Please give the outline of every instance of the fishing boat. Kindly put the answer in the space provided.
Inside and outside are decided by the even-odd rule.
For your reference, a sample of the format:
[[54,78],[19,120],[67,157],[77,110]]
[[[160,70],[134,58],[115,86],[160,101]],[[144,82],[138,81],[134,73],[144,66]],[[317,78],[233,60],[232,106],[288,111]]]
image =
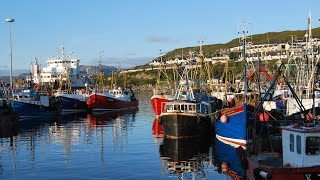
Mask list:
[[114,88],[108,91],[104,91],[100,93],[98,92],[92,93],[89,97],[87,101],[88,108],[95,112],[100,111],[112,111],[130,109],[134,109],[138,107],[138,101],[136,98],[134,93],[130,87],[130,91],[124,89],[120,87],[116,88]]
[[[173,83],[174,85],[175,80],[170,79],[166,71],[168,71],[166,69],[165,62],[163,62],[162,57],[162,52],[158,68],[157,81],[155,88],[154,90],[153,88],[153,94],[151,98],[151,104],[154,112],[156,116],[159,116],[163,110],[164,107],[163,106],[164,103],[174,99],[174,94],[169,89],[169,92],[167,87],[165,89],[164,85],[160,85],[160,82],[162,77],[166,77],[167,83],[166,81],[166,86],[168,86],[171,87]],[[171,68],[173,69],[173,75],[175,72],[175,68]]]
[[17,112],[19,114],[22,119],[28,118],[43,117],[54,116],[58,114],[60,109],[59,108],[58,104],[56,102],[54,97],[49,97],[48,95],[40,94],[34,91],[34,90],[30,88],[28,89],[18,89],[13,92],[13,99],[10,103],[13,111]]
[[156,116],[159,116],[163,110],[163,104],[171,100],[173,100],[173,98],[174,96],[170,94],[165,94],[167,93],[161,92],[161,93],[157,91],[158,92],[154,92],[154,94],[151,98],[151,104],[153,109]]
[[289,180],[320,179],[320,125],[313,123],[300,123],[295,125],[284,126],[280,127],[282,136],[282,154],[274,152],[269,152],[259,153],[252,155],[248,157],[248,167],[246,171],[249,178],[252,179],[264,179],[285,180]]
[[56,99],[58,104],[59,104],[61,111],[61,113],[84,112],[85,112],[88,110],[87,101],[89,94],[82,90],[78,90],[74,92],[76,93],[71,93],[60,91],[56,93],[55,94]]
[[206,101],[201,101],[200,99],[196,99],[193,89],[188,83],[192,83],[188,80],[180,83],[176,97],[176,99],[172,101],[164,103],[164,111],[160,115],[159,119],[163,127],[163,132],[165,137],[170,138],[191,138],[203,136],[209,136],[212,131],[211,120],[212,108],[210,103]]
[[164,107],[163,112],[159,115],[159,120],[162,125],[163,129],[164,137],[177,139],[188,138],[204,137],[208,136],[213,133],[212,126],[211,118],[213,111],[222,108],[218,106],[218,99],[209,95],[208,90],[203,82],[199,80],[190,80],[188,73],[188,66],[185,66],[183,74],[178,87],[175,94],[175,99],[171,101],[164,103]]
[[227,98],[228,102],[228,106],[220,112],[217,112],[215,117],[217,117],[216,119],[215,128],[216,138],[225,143],[237,148],[240,146],[245,149],[246,149],[248,141],[247,130],[249,118],[252,114],[255,109],[255,107],[258,103],[260,97],[258,92],[253,91],[248,93],[248,78],[246,66],[246,56],[245,52],[246,44],[246,33],[247,32],[243,31],[242,44],[243,55],[244,69],[244,83],[242,92],[234,93]]
[[[215,128],[216,138],[223,142],[228,144],[236,148],[240,146],[245,149],[246,149],[248,141],[247,134],[248,121],[249,117],[254,113],[255,107],[247,102],[243,102],[243,94],[239,93],[240,94],[234,94],[234,99],[238,99],[236,101],[240,102],[239,104],[232,107],[227,108],[218,113],[220,116],[219,120],[217,120],[215,124]],[[247,95],[255,100],[259,100],[259,95],[255,93],[251,96],[249,94]]]

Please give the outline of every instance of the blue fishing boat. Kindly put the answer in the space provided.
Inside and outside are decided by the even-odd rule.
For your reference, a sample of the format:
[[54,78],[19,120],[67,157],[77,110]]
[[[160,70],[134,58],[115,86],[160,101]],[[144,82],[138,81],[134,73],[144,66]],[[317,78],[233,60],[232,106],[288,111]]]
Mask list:
[[36,92],[31,89],[19,89],[12,93],[14,99],[10,102],[13,111],[17,112],[20,116],[20,118],[24,119],[25,118],[29,118],[44,117],[53,116],[57,115],[59,111],[59,107],[54,98],[50,97],[47,95],[43,95]]
[[246,44],[246,40],[245,31],[243,31],[243,53],[244,73],[244,77],[243,75],[244,80],[243,91],[229,95],[228,99],[228,103],[227,108],[217,113],[217,117],[215,125],[216,138],[225,143],[237,148],[240,146],[245,149],[246,149],[248,142],[248,130],[249,118],[253,113],[260,100],[260,93],[253,91],[248,93],[248,76],[246,67],[247,65],[245,51]]
[[[220,119],[216,121],[215,126],[216,138],[225,143],[237,148],[240,146],[245,149],[247,148],[248,139],[247,134],[247,129],[249,121],[248,118],[253,114],[254,110],[254,106],[245,102],[236,106],[225,109],[220,112],[221,114]],[[258,95],[254,95],[251,97],[255,97],[258,98]]]

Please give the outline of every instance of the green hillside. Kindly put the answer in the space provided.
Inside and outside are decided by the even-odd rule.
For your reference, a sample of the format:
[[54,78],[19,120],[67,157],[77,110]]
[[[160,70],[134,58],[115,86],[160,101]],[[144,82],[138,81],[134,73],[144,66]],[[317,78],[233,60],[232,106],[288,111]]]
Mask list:
[[[249,36],[249,41],[254,44],[275,43],[291,43],[293,35],[295,42],[300,41],[305,41],[304,37],[307,31],[305,30],[299,30],[295,31],[270,32],[262,34],[258,34]],[[126,84],[136,86],[147,85],[149,84],[154,85],[156,82],[157,70],[151,71],[136,72],[132,73],[120,74],[117,77],[117,84],[120,85]],[[241,45],[238,38],[232,40],[225,44],[221,44],[203,45],[203,49],[205,56],[213,56],[220,55],[221,50],[230,48]],[[195,46],[193,47],[188,47],[180,48],[173,50],[169,52],[163,56],[163,60],[168,60],[177,56],[181,56],[182,52],[184,56],[187,56],[190,50],[198,52],[199,50],[199,46]],[[216,63],[212,69],[212,77],[219,78],[223,72],[224,68],[223,69],[224,65],[220,63]],[[242,62],[233,62],[228,66],[233,67],[233,73],[236,75],[241,73],[242,69]],[[274,74],[276,68],[275,64],[277,60],[265,62],[265,66]],[[315,38],[320,38],[320,28],[314,28],[312,31],[312,36]],[[150,67],[147,63],[146,65],[135,67],[135,69],[145,68]],[[110,76],[106,78],[110,80]],[[230,57],[233,56],[229,53]],[[126,81],[126,83],[123,82]]]
[[[280,43],[289,42],[289,44],[292,40],[292,36],[291,38],[292,34],[294,38],[294,41],[304,41],[305,39],[304,37],[306,33],[306,30],[299,30],[295,31],[291,31],[275,32],[270,32],[262,34],[256,34],[248,37],[250,42],[254,44],[261,44],[265,43],[267,44],[269,40],[269,44],[276,43]],[[241,45],[239,44],[239,38],[232,40],[225,44],[218,44],[204,45],[203,48],[204,53],[206,56],[215,55],[219,55],[219,50],[222,49],[226,49]],[[183,51],[184,56],[188,55],[188,54],[190,50],[199,51],[199,46],[194,46],[196,47],[189,47],[179,48],[169,52],[163,56],[163,59],[166,60],[173,58],[177,55],[181,55]],[[314,28],[312,31],[312,36],[315,38],[320,38],[320,28]]]

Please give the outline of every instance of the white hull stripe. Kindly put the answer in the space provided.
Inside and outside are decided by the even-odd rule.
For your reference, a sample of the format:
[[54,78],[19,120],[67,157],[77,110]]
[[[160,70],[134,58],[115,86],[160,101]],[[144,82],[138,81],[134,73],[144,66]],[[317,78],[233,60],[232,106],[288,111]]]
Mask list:
[[216,138],[220,141],[224,143],[234,147],[237,148],[240,146],[244,149],[246,149],[247,144],[247,140],[243,140],[239,139],[229,138],[221,136],[220,136],[216,134]]

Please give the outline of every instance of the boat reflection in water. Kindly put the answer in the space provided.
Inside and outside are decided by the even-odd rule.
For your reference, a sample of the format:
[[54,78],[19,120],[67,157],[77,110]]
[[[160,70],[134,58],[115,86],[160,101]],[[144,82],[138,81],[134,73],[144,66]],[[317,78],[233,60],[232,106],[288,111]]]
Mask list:
[[245,179],[244,163],[245,162],[241,160],[241,157],[244,157],[244,150],[240,147],[236,148],[220,141],[216,138],[215,141],[215,151],[216,165],[218,173],[222,173],[227,175],[231,177],[233,179]]
[[160,157],[163,169],[163,174],[175,174],[180,179],[192,177],[196,179],[201,178],[205,178],[209,170],[209,166],[211,166],[210,159],[211,155],[209,150],[211,145],[210,140],[198,139],[176,139],[164,138],[162,143],[159,147]]
[[87,119],[89,123],[89,126],[94,127],[96,126],[107,125],[107,123],[111,123],[113,121],[118,119],[116,118],[120,118],[126,119],[127,116],[132,116],[132,120],[136,119],[135,118],[135,114],[138,112],[138,108],[132,108],[134,109],[130,109],[115,111],[110,111],[96,112],[91,114],[87,114]]
[[13,116],[10,115],[6,116],[0,117],[0,138],[5,138],[15,136],[19,133],[18,116]]
[[153,137],[158,138],[163,138],[163,128],[161,124],[160,125],[159,120],[156,116],[153,122],[152,129],[152,131]]

